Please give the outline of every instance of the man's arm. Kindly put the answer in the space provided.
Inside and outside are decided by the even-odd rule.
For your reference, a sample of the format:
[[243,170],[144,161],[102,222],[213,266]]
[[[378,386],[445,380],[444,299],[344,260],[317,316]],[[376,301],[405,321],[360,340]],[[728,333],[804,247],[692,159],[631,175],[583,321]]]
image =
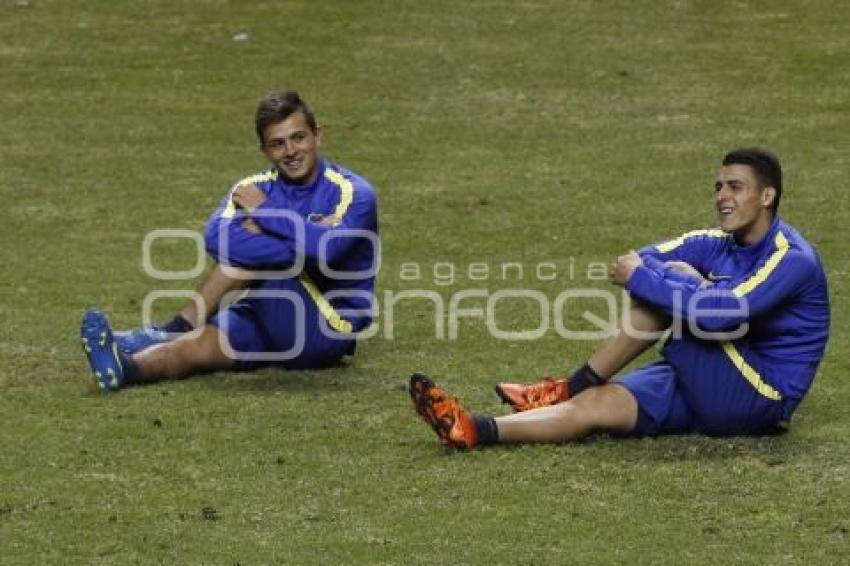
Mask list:
[[664,261],[652,256],[644,256],[633,250],[619,257],[611,267],[610,276],[613,283],[624,286],[636,268],[641,267],[648,269],[662,278],[676,284],[687,285],[695,285],[700,288],[705,287],[711,284],[696,268],[683,261]]
[[688,232],[676,238],[659,242],[642,248],[637,252],[648,265],[652,267],[650,260],[654,259],[662,263],[669,262],[683,262],[693,267],[697,272],[704,274],[707,269],[708,262],[718,248],[726,242],[730,235],[718,229],[705,229]]
[[704,287],[711,284],[696,267],[684,261],[676,260],[672,260],[664,261],[654,256],[643,256],[638,252],[643,264],[646,268],[651,269],[665,279],[682,284],[695,284],[699,287]]
[[295,261],[295,252],[291,242],[274,237],[259,230],[253,219],[246,217],[245,213],[236,209],[234,195],[241,186],[231,191],[209,220],[205,230],[205,238],[206,250],[217,263],[249,269],[281,269],[291,266]]
[[624,285],[633,297],[669,315],[694,322],[705,331],[725,331],[734,329],[751,319],[771,310],[797,291],[810,279],[812,271],[811,262],[797,251],[779,249],[770,258],[750,272],[731,281],[725,281],[706,287],[701,287],[694,283],[684,283],[665,278],[627,255],[619,258],[614,270],[615,282]]
[[[309,218],[303,222],[303,230],[300,230],[293,224],[301,220],[285,216],[256,214],[251,218],[264,233],[291,243],[296,249],[303,244],[304,257],[317,261],[324,261],[331,265],[345,255],[352,246],[364,237],[347,231],[375,232],[377,222],[376,217],[376,203],[373,193],[367,190],[354,190],[351,203],[347,206],[341,217],[331,215],[318,218]],[[274,210],[264,193],[251,184],[237,187],[232,202],[250,214],[259,211],[269,211]],[[303,243],[300,239],[299,234],[303,232]]]

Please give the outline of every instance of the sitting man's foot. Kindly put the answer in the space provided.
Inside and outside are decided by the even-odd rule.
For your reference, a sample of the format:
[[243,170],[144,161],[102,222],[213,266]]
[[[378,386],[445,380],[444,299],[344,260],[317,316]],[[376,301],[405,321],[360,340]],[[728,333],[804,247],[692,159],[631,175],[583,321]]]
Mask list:
[[510,404],[515,412],[521,412],[536,408],[548,406],[560,403],[569,399],[569,387],[566,379],[559,379],[548,377],[541,381],[528,384],[500,383],[495,386],[495,391],[504,403]]
[[100,388],[107,391],[114,391],[124,386],[124,371],[120,354],[106,316],[99,309],[89,309],[84,313],[80,333],[83,347],[94,375]]
[[114,335],[117,346],[121,351],[127,355],[132,355],[148,348],[154,345],[171,341],[173,338],[167,330],[161,325],[155,325],[150,327],[142,327],[127,331],[116,331]]
[[453,397],[440,388],[426,375],[419,373],[414,373],[410,378],[410,384],[409,391],[415,410],[435,432],[443,444],[451,447],[469,449],[474,447],[477,443],[477,434],[473,418],[470,412],[464,409],[459,400]]

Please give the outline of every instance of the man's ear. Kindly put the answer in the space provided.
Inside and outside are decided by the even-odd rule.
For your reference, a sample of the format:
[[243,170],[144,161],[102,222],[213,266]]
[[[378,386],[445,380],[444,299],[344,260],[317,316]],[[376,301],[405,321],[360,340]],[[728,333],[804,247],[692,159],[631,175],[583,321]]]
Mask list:
[[773,202],[776,197],[776,189],[772,186],[764,187],[761,193],[761,197],[762,205],[767,208],[772,207]]

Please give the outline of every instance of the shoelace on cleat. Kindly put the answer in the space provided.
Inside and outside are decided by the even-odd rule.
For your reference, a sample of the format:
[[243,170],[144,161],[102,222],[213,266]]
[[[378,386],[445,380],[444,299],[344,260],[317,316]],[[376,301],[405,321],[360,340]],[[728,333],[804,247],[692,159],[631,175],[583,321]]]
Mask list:
[[542,403],[549,404],[554,400],[559,398],[557,393],[558,385],[554,378],[548,377],[541,382],[527,385],[523,390],[523,395],[530,406],[535,406]]

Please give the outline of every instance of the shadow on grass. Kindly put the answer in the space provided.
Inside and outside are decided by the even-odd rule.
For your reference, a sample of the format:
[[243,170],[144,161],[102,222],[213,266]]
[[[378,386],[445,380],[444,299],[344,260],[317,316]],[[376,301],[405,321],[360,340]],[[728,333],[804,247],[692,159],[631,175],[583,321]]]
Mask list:
[[[447,449],[434,443],[427,451],[433,456],[461,456],[509,467],[523,465],[533,458],[534,468],[544,472],[564,468],[571,469],[591,464],[595,469],[632,470],[655,469],[659,466],[711,467],[720,464],[733,467],[752,466],[762,469],[788,470],[810,465],[812,461],[829,457],[830,447],[809,442],[789,435],[762,437],[740,437],[714,438],[697,435],[674,435],[656,438],[624,438],[598,434],[583,440],[561,444],[530,444],[497,446],[474,450],[470,452]],[[417,442],[426,437],[417,434]]]
[[343,363],[337,366],[323,369],[311,370],[289,370],[278,367],[270,367],[248,372],[220,372],[193,378],[211,390],[224,391],[254,392],[258,393],[288,391],[296,392],[339,391],[345,391],[355,388],[352,378],[356,377],[358,372],[348,364]]
[[627,463],[660,463],[687,462],[697,464],[705,462],[755,460],[768,467],[780,467],[816,457],[818,453],[827,448],[797,437],[792,433],[754,437],[710,437],[699,435],[673,435],[654,438],[617,438],[598,435],[574,445],[580,450],[593,451],[596,458],[606,458],[606,454]]

